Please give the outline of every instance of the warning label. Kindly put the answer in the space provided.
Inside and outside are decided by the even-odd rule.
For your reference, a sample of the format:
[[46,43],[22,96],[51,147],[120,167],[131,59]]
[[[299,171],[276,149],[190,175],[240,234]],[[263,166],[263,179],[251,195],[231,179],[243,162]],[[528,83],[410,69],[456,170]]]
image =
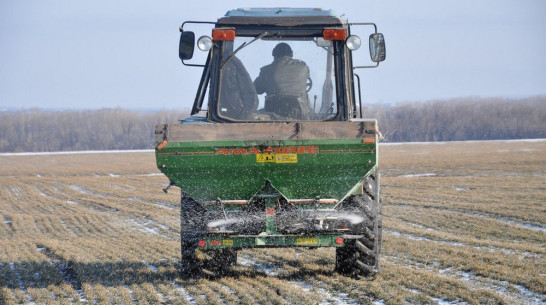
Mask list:
[[261,163],[298,163],[298,155],[296,154],[256,154],[256,162]]

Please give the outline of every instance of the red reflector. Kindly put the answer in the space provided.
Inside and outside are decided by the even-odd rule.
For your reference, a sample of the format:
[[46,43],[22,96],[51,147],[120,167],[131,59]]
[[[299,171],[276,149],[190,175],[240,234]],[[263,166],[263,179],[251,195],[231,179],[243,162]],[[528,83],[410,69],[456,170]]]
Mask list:
[[343,238],[339,237],[335,240],[336,244],[341,245],[343,242]]
[[345,29],[324,29],[323,32],[323,38],[326,40],[345,40],[347,33]]
[[276,211],[275,208],[266,208],[266,216],[274,216],[276,215]]
[[169,141],[165,140],[157,146],[157,149],[160,150],[169,143],[167,142]]
[[198,246],[201,247],[205,247],[206,245],[206,241],[202,240],[201,239],[198,243]]
[[213,40],[219,41],[217,40],[224,41],[233,41],[235,38],[235,31],[230,29],[216,29],[212,31],[212,36]]

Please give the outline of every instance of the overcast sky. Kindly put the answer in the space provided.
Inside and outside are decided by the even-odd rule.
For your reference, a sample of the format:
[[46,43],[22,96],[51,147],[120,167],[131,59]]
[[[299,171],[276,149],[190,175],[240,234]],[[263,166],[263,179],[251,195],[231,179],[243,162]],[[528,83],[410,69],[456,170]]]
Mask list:
[[178,28],[184,20],[214,21],[228,10],[239,7],[288,7],[315,7],[330,8],[345,15],[352,22],[375,22],[386,38],[388,59],[377,68],[358,72],[363,80],[363,98],[370,103],[388,103],[408,101],[447,99],[462,97],[526,97],[546,94],[546,0],[533,0],[361,1],[296,1],[222,1],[218,0],[208,1],[80,0],[0,0],[0,109],[13,109],[37,107],[47,109],[90,109],[118,107],[133,109],[179,109],[191,107],[201,69],[183,66],[177,56],[179,34]]

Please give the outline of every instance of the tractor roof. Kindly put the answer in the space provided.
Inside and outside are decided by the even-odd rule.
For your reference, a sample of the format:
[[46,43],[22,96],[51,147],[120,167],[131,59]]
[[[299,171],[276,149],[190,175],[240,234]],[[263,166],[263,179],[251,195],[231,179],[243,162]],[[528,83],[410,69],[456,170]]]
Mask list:
[[319,8],[241,8],[228,11],[225,16],[218,20],[217,25],[224,26],[253,25],[293,26],[302,25],[311,25],[340,26],[346,24],[347,20],[331,10],[327,10]]

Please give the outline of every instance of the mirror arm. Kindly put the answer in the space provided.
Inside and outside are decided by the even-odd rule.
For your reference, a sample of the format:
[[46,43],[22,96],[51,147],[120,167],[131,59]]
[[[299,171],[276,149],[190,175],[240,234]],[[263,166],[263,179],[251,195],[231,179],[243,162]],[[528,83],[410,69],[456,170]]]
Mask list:
[[368,26],[366,25],[373,26],[374,28],[374,32],[375,34],[379,33],[377,31],[377,25],[374,23],[349,23],[350,26],[357,25],[363,25]]
[[197,64],[193,64],[185,63],[184,60],[181,60],[182,62],[185,66],[200,67],[205,67],[206,65]]
[[376,65],[368,66],[354,66],[353,69],[366,68],[374,68],[378,67],[380,62],[377,62]]
[[[377,25],[374,23],[349,23],[350,26],[356,25],[373,26],[374,30],[374,34],[378,34],[378,32]],[[377,62],[376,65],[368,66],[354,66],[353,69],[368,68],[374,68],[378,67],[380,62]]]
[[212,55],[212,49],[211,49],[207,58],[203,71],[198,90],[195,97],[194,104],[192,108],[191,115],[197,114],[202,108],[202,106],[207,89],[210,79],[210,62]]
[[[358,90],[359,108],[360,114],[360,118],[363,118],[362,106],[361,89],[361,85],[360,78],[358,74],[354,73],[354,77],[355,75],[357,79]],[[356,108],[356,105],[355,106]]]
[[216,24],[215,22],[203,21],[187,21],[183,22],[181,26],[179,28],[180,32],[181,32],[185,31],[183,29],[185,24],[189,23],[196,24],[214,24],[212,25]]

